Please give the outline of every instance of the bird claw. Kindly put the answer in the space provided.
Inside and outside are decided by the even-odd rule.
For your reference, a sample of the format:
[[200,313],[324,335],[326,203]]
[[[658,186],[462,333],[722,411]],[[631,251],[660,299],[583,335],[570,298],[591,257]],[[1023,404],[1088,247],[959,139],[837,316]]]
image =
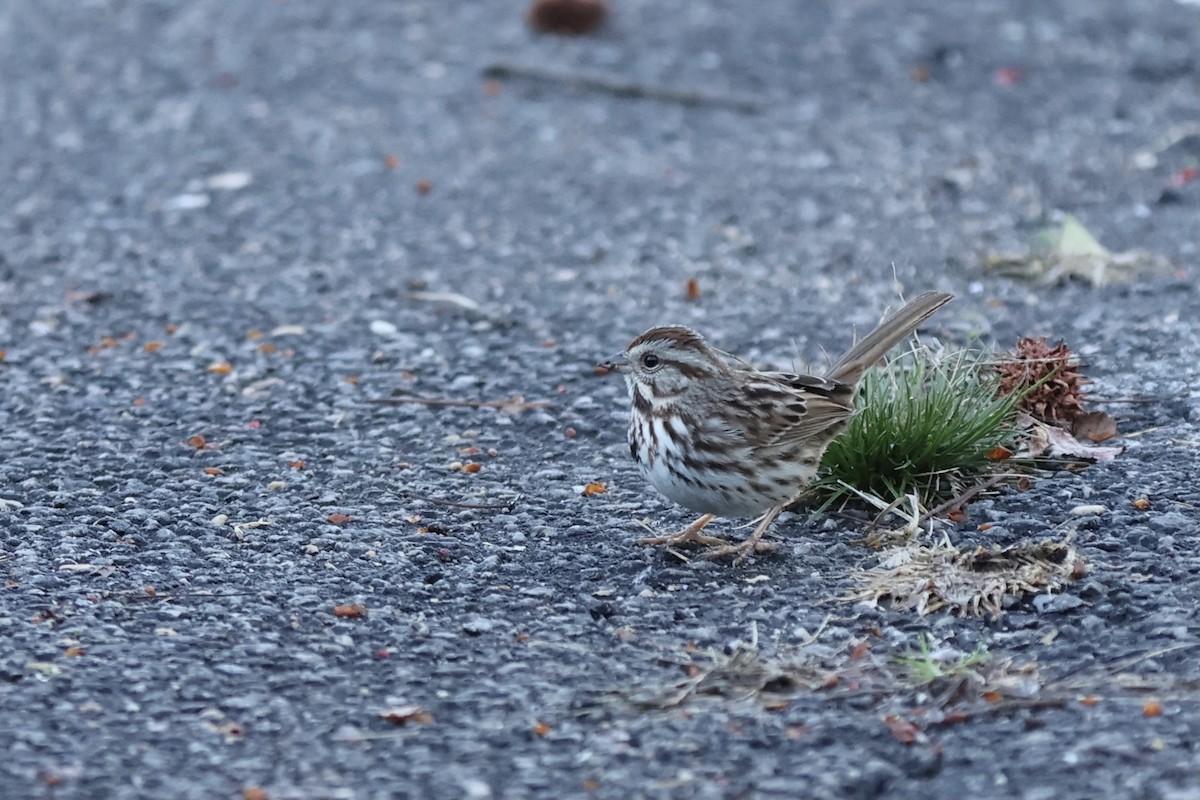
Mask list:
[[703,554],[703,558],[712,559],[733,556],[733,565],[742,564],[751,554],[771,552],[779,548],[779,543],[748,539],[736,544],[728,543],[722,546],[712,548]]
[[740,564],[753,553],[771,552],[779,547],[778,543],[761,541],[763,536],[770,525],[782,510],[782,506],[777,506],[762,517],[752,534],[744,541],[735,543],[723,538],[704,535],[700,532],[716,517],[711,514],[706,514],[684,529],[675,534],[640,539],[639,543],[643,545],[665,545],[669,548],[687,544],[696,544],[709,549],[701,556],[710,559],[734,555],[733,564]]
[[639,544],[648,546],[665,545],[670,547],[688,544],[697,544],[701,546],[717,548],[730,545],[729,541],[723,538],[704,535],[701,532],[706,525],[714,519],[714,515],[706,514],[684,529],[674,534],[640,539]]
[[705,547],[718,548],[731,545],[729,540],[719,537],[709,536],[685,530],[675,534],[639,539],[638,544],[649,546],[661,545],[674,546],[695,544]]

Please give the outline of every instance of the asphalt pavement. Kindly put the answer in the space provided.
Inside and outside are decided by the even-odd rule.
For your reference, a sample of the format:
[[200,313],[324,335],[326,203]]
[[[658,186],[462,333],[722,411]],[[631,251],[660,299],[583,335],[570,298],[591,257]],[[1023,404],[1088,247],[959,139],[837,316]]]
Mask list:
[[[613,18],[596,34],[569,39],[530,31],[520,3],[274,0],[8,0],[0,5],[0,762],[0,798],[225,798],[251,800],[406,798],[1200,798],[1200,77],[1200,5],[1174,0],[937,3],[612,0]],[[685,323],[760,366],[819,365],[899,301],[929,288],[958,295],[921,333],[948,346],[1010,346],[1022,334],[1062,339],[1085,358],[1095,404],[1118,419],[1118,459],[979,500],[948,534],[965,546],[1070,536],[1088,570],[1057,595],[1014,599],[998,618],[927,614],[851,602],[854,572],[875,563],[854,520],[787,514],[773,528],[781,549],[741,564],[679,559],[635,541],[688,520],[640,480],[627,454],[625,390],[592,368],[651,324]],[[1022,276],[994,267],[1070,213],[1113,255],[1104,275]],[[949,653],[986,652],[994,690],[967,697],[922,686],[902,665],[926,641]]]

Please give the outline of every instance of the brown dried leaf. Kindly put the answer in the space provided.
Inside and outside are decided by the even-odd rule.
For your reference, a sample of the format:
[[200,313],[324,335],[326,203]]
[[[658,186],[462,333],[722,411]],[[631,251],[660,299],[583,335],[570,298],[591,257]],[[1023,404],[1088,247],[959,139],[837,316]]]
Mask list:
[[605,0],[534,0],[527,13],[527,22],[532,29],[540,33],[552,33],[562,35],[582,35],[592,32],[603,25],[608,15],[608,6]]
[[917,727],[912,723],[895,714],[891,714],[884,717],[883,721],[895,738],[903,744],[912,744],[918,740],[920,733]]
[[327,516],[327,521],[332,524],[339,525],[347,524],[354,519],[353,516],[338,513],[334,513]]
[[590,482],[584,486],[582,493],[585,496],[589,496],[606,493],[607,489],[605,484],[601,482]]
[[1102,442],[1117,436],[1117,428],[1115,419],[1105,412],[1099,411],[1081,413],[1072,421],[1071,432],[1078,439],[1087,439],[1095,443]]
[[1035,458],[1040,457],[1060,459],[1090,463],[1102,463],[1110,461],[1123,452],[1123,447],[1099,447],[1086,445],[1061,428],[1043,423],[1028,417],[1018,421],[1026,430],[1026,449],[1029,457]]
[[388,707],[379,713],[380,718],[395,725],[420,724],[431,724],[434,720],[432,714],[418,705],[410,704]]
[[359,618],[367,616],[368,610],[364,604],[344,604],[333,607],[333,615],[340,618]]

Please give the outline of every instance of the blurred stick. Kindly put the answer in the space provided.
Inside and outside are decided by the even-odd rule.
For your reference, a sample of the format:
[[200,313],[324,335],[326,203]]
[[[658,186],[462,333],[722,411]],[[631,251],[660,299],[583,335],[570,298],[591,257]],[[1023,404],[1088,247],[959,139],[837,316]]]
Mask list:
[[704,106],[722,108],[745,114],[756,114],[762,112],[761,104],[752,100],[715,95],[693,90],[681,90],[622,81],[604,77],[551,71],[532,66],[500,62],[487,65],[482,71],[483,78],[499,80],[517,78],[538,82],[560,84],[579,90],[598,92],[621,98],[643,99],[692,107]]

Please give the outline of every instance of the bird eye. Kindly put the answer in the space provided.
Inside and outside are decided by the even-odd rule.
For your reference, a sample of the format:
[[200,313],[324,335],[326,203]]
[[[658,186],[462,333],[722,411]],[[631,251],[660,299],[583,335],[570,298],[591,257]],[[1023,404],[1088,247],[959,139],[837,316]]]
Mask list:
[[640,359],[643,366],[648,369],[653,369],[659,366],[660,362],[660,358],[654,353],[647,353]]

